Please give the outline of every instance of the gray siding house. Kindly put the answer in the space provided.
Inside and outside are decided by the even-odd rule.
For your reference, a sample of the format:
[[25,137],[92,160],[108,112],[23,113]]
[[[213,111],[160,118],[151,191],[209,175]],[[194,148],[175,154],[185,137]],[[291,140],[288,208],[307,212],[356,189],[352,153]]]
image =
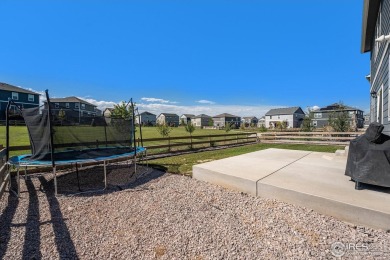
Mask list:
[[226,127],[224,126],[228,123],[232,126],[236,127],[236,128],[240,127],[241,121],[241,117],[226,113],[222,113],[224,114],[217,115],[213,117],[214,125],[214,126],[219,127]]
[[[0,83],[0,120],[6,120],[6,109],[8,102],[9,97],[19,106],[23,108],[30,108],[39,106],[39,94],[32,91],[28,90],[18,87],[5,83]],[[10,114],[19,114],[17,109],[13,104],[10,109]]]
[[363,111],[359,109],[343,105],[338,103],[333,104],[323,108],[317,109],[319,110],[310,111],[310,115],[312,119],[312,123],[314,127],[321,128],[325,126],[329,125],[329,116],[336,115],[336,117],[338,113],[342,113],[344,112],[348,113],[350,120],[351,127],[362,128],[364,127],[364,120]]
[[[90,103],[77,97],[71,96],[72,97],[58,98],[51,98],[50,101],[54,106],[55,107],[51,110],[55,114],[59,114],[60,110],[64,111],[67,116],[83,118],[81,117],[93,117],[97,115],[98,113],[97,106]],[[45,101],[45,106],[47,106],[47,104]]]
[[146,111],[144,112],[143,112],[138,115],[136,115],[136,123],[139,124],[146,126],[155,126],[156,124],[156,115],[152,113]]
[[365,77],[370,80],[370,118],[371,122],[377,122],[382,123],[385,127],[383,133],[389,135],[390,135],[390,124],[389,115],[390,111],[389,106],[390,106],[389,83],[389,58],[390,52],[389,48],[390,32],[390,0],[364,0],[362,28],[361,53],[370,52],[370,75]]
[[258,122],[259,121],[257,117],[253,116],[249,117],[243,117],[242,120],[241,120],[245,127],[248,127],[252,125],[257,126]]
[[194,126],[199,127],[209,126],[212,121],[212,117],[204,114],[200,114],[200,115],[194,117],[191,121],[192,121]]
[[299,107],[291,107],[287,108],[282,108],[272,109],[268,111],[265,115],[265,124],[266,128],[274,128],[279,123],[286,122],[287,124],[287,128],[299,128],[301,125],[305,116],[305,114],[303,110]]
[[175,127],[179,126],[179,116],[177,114],[167,113],[162,113],[157,117],[156,122],[157,120],[157,124],[165,124],[171,126],[175,126]]
[[191,123],[193,117],[194,119],[195,115],[191,114],[183,114],[180,118],[180,123],[182,123],[186,124]]

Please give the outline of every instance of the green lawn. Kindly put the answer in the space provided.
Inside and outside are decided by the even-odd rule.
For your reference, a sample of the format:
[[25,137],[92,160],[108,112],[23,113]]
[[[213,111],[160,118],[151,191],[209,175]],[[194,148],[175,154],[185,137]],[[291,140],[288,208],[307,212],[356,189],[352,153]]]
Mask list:
[[164,170],[171,173],[175,173],[187,175],[192,175],[192,166],[196,164],[220,159],[265,149],[270,148],[290,149],[295,150],[301,150],[323,152],[329,152],[334,153],[338,149],[344,149],[344,147],[336,146],[307,145],[294,144],[257,144],[253,145],[250,145],[238,147],[219,150],[202,152],[183,155],[174,156],[160,159],[149,160],[149,165],[156,168]]

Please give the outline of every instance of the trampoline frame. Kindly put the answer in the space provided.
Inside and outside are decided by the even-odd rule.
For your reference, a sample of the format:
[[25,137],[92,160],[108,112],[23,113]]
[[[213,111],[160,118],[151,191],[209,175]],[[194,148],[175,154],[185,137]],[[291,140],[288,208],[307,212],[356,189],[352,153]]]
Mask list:
[[[46,163],[35,163],[40,160],[21,162],[20,158],[24,158],[30,155],[19,155],[17,161],[10,161],[9,154],[9,111],[11,104],[15,105],[21,112],[21,108],[9,97],[6,111],[6,160],[8,165],[16,166],[17,172],[17,197],[20,197],[20,169],[25,166],[25,179],[27,176],[27,167],[48,167],[51,163],[54,183],[55,196],[57,196],[57,166],[71,166],[76,165],[76,171],[78,177],[78,164],[80,165],[88,163],[95,163],[99,164],[103,161],[104,181],[104,189],[96,189],[72,194],[77,194],[89,192],[103,191],[107,189],[107,164],[115,160],[126,158],[133,159],[134,163],[134,173],[137,173],[137,154],[140,154],[140,160],[146,159],[147,155],[146,147],[136,147],[135,124],[135,108],[131,98],[127,105],[131,104],[132,112],[133,142],[134,146],[129,146],[133,150],[130,152],[109,156],[92,158],[61,161],[54,158],[55,150],[53,143],[53,131],[51,117],[50,99],[48,94],[48,90],[45,91],[48,105],[48,112],[50,132],[51,161],[40,161]],[[142,130],[140,125],[141,146],[143,145]],[[11,171],[11,167],[7,168]],[[138,110],[137,108],[138,116],[139,114]],[[79,189],[80,191],[80,184]]]

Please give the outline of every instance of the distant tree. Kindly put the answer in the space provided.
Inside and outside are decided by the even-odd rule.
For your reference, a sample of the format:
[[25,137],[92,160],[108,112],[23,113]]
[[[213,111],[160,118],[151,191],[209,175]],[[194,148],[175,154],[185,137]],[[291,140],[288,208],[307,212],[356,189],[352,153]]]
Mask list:
[[227,133],[232,130],[232,123],[226,122],[225,124],[225,128],[224,128],[226,133]]
[[333,112],[329,115],[329,124],[333,129],[336,132],[347,132],[350,128],[350,118],[347,111],[345,110],[345,106],[340,102]]
[[261,132],[267,132],[267,127],[266,129],[265,125],[260,125],[259,130]]
[[306,132],[310,132],[313,131],[314,127],[312,121],[313,117],[312,113],[308,113],[310,114],[304,118],[301,126],[302,131]]
[[188,123],[185,127],[185,130],[190,134],[191,140],[191,149],[193,148],[192,141],[192,134],[195,130],[196,129],[194,125],[192,123]]
[[245,123],[241,123],[240,128],[241,130],[245,130]]
[[66,114],[64,110],[62,109],[60,109],[58,115],[58,119],[60,120],[61,124],[62,126],[63,124],[64,119],[65,121],[66,115]]
[[[116,118],[131,119],[133,115],[133,108],[127,103],[123,101],[119,104],[114,105],[114,108],[112,112],[111,113],[111,117]],[[135,107],[135,102],[134,104],[134,109]]]
[[211,117],[210,119],[209,117],[208,126],[212,126],[211,127],[214,125],[214,121]]
[[165,137],[163,138],[169,137],[169,135],[172,129],[171,127],[164,123],[165,124],[157,124],[156,127],[157,131],[159,132],[162,137]]
[[186,125],[184,119],[182,118],[180,122],[181,127],[182,126]]
[[286,129],[288,125],[288,121],[286,120],[285,120],[281,122],[276,122],[276,128],[280,130],[281,131],[285,130]]

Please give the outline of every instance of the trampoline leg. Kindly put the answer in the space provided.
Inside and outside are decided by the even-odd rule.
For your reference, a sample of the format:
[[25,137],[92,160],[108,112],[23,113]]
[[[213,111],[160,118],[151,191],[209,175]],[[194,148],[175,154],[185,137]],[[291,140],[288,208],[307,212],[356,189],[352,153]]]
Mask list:
[[54,181],[55,196],[57,196],[57,182],[56,171],[56,167],[53,167]]
[[135,155],[134,160],[134,172],[136,175],[137,171],[137,158]]
[[82,191],[80,185],[79,177],[79,173],[77,163],[75,163],[76,173],[78,183],[78,187],[79,191]]
[[24,173],[24,177],[26,181],[27,179],[27,166],[25,166]]
[[20,198],[20,175],[19,177],[20,172],[20,168],[18,166],[17,168],[17,197]]
[[104,177],[105,189],[107,189],[107,179],[106,172],[107,174],[106,167],[106,161],[103,162],[104,168]]

